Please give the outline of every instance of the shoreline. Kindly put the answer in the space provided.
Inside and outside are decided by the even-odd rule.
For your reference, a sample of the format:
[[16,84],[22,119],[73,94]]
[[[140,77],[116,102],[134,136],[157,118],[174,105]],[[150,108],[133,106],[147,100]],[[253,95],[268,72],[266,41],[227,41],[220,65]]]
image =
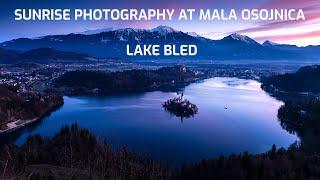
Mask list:
[[[20,129],[26,126],[27,125],[28,125],[41,119],[42,118],[33,118],[35,119],[23,120],[18,120],[11,122],[7,123],[7,128],[3,130],[0,130],[0,135],[3,134],[11,133],[12,132]],[[18,123],[21,121],[25,121],[24,122],[20,124],[15,124]]]
[[[54,112],[62,106],[63,106],[64,102],[60,102],[47,109],[46,111],[39,116],[32,119],[23,120],[21,119],[7,123],[6,126],[8,127],[5,129],[0,129],[0,135],[9,134],[19,130],[29,125],[39,121],[43,119],[46,116]],[[16,124],[20,122],[22,123],[18,124]]]

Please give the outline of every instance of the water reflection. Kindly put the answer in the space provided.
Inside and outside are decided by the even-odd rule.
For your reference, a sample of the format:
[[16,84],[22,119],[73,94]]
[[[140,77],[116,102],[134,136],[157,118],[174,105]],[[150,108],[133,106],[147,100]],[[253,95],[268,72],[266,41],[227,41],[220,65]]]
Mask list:
[[268,150],[274,144],[278,147],[287,147],[299,138],[282,129],[277,119],[277,111],[283,103],[271,97],[260,89],[260,83],[256,81],[233,78],[213,78],[186,86],[183,95],[200,109],[196,116],[185,119],[181,122],[181,118],[171,115],[162,109],[162,104],[165,100],[175,97],[176,93],[160,92],[152,92],[117,96],[97,97],[64,97],[65,105],[59,110],[53,113],[46,119],[30,128],[22,130],[13,141],[17,144],[21,144],[26,140],[27,136],[38,133],[46,137],[51,137],[59,130],[62,125],[69,125],[75,122],[80,126],[87,128],[100,138],[110,143],[115,149],[125,145],[136,152],[148,155],[161,160],[168,161],[172,164],[195,162],[205,158],[210,158],[233,153],[239,153],[247,150],[252,153],[259,153]]

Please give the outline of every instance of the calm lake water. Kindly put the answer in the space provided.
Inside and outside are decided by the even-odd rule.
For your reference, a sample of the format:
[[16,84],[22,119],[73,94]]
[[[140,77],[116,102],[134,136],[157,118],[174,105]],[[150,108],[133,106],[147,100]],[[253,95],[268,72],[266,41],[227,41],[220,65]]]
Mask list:
[[168,99],[174,97],[177,93],[151,92],[137,94],[101,97],[64,97],[65,103],[63,107],[32,127],[22,130],[14,141],[18,145],[23,143],[29,135],[38,133],[47,138],[53,136],[64,125],[69,125],[77,121],[79,126],[87,128],[100,138],[105,140],[115,148],[126,146],[135,152],[153,157],[170,163],[174,165],[198,161],[204,158],[210,158],[233,153],[240,153],[247,150],[251,153],[258,153],[268,151],[274,143],[278,147],[287,147],[298,139],[295,135],[291,135],[281,128],[277,118],[277,110],[283,103],[271,97],[260,89],[260,83],[253,80],[243,80],[235,78],[213,78],[186,86],[183,96],[198,106],[199,112],[195,116],[182,121],[178,118],[163,110],[162,103]]

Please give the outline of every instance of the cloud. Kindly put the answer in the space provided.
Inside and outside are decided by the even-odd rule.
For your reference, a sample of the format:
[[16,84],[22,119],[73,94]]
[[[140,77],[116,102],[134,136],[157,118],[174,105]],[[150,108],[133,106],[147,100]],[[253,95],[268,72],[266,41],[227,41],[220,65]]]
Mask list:
[[315,31],[309,32],[297,34],[282,35],[268,36],[264,36],[258,37],[255,39],[259,40],[263,40],[268,39],[275,41],[289,41],[303,39],[307,39],[315,37],[320,37],[320,30]]
[[[245,34],[254,37],[257,41],[271,40],[279,42],[289,41],[287,40],[298,42],[303,39],[307,41],[313,38],[320,38],[319,30],[320,32],[320,2],[317,0],[303,0],[305,1],[297,0],[272,0],[258,7],[260,9],[273,9],[290,8],[303,9],[306,20],[292,21],[272,21],[266,22],[261,20],[252,27],[251,27],[236,31],[234,32]],[[320,44],[320,42],[317,43]]]

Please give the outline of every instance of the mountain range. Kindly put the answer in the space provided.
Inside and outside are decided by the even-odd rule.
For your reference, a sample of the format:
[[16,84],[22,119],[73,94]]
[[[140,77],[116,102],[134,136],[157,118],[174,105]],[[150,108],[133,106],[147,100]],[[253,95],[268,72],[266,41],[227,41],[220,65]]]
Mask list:
[[[0,61],[3,59],[10,60],[10,58],[17,59],[15,52],[23,52],[38,49],[38,51],[50,49],[60,54],[65,51],[70,53],[73,52],[73,55],[81,55],[82,58],[91,56],[92,57],[103,58],[107,57],[129,59],[133,60],[138,59],[163,59],[167,58],[174,59],[179,57],[162,56],[152,57],[128,57],[126,54],[126,45],[134,46],[138,44],[157,44],[161,45],[168,44],[173,44],[178,46],[184,44],[193,44],[198,46],[198,54],[193,57],[184,57],[184,59],[219,60],[241,60],[239,59],[254,60],[262,59],[269,60],[274,60],[309,59],[320,59],[320,46],[315,46],[299,47],[292,45],[277,44],[270,41],[265,41],[262,45],[249,37],[238,34],[232,34],[220,40],[214,40],[206,38],[192,32],[185,32],[179,31],[167,26],[159,26],[151,30],[141,29],[135,29],[131,28],[117,29],[110,28],[88,31],[81,33],[62,35],[51,35],[35,38],[20,38],[4,42],[0,44]],[[20,58],[24,58],[22,54],[18,53]]]

